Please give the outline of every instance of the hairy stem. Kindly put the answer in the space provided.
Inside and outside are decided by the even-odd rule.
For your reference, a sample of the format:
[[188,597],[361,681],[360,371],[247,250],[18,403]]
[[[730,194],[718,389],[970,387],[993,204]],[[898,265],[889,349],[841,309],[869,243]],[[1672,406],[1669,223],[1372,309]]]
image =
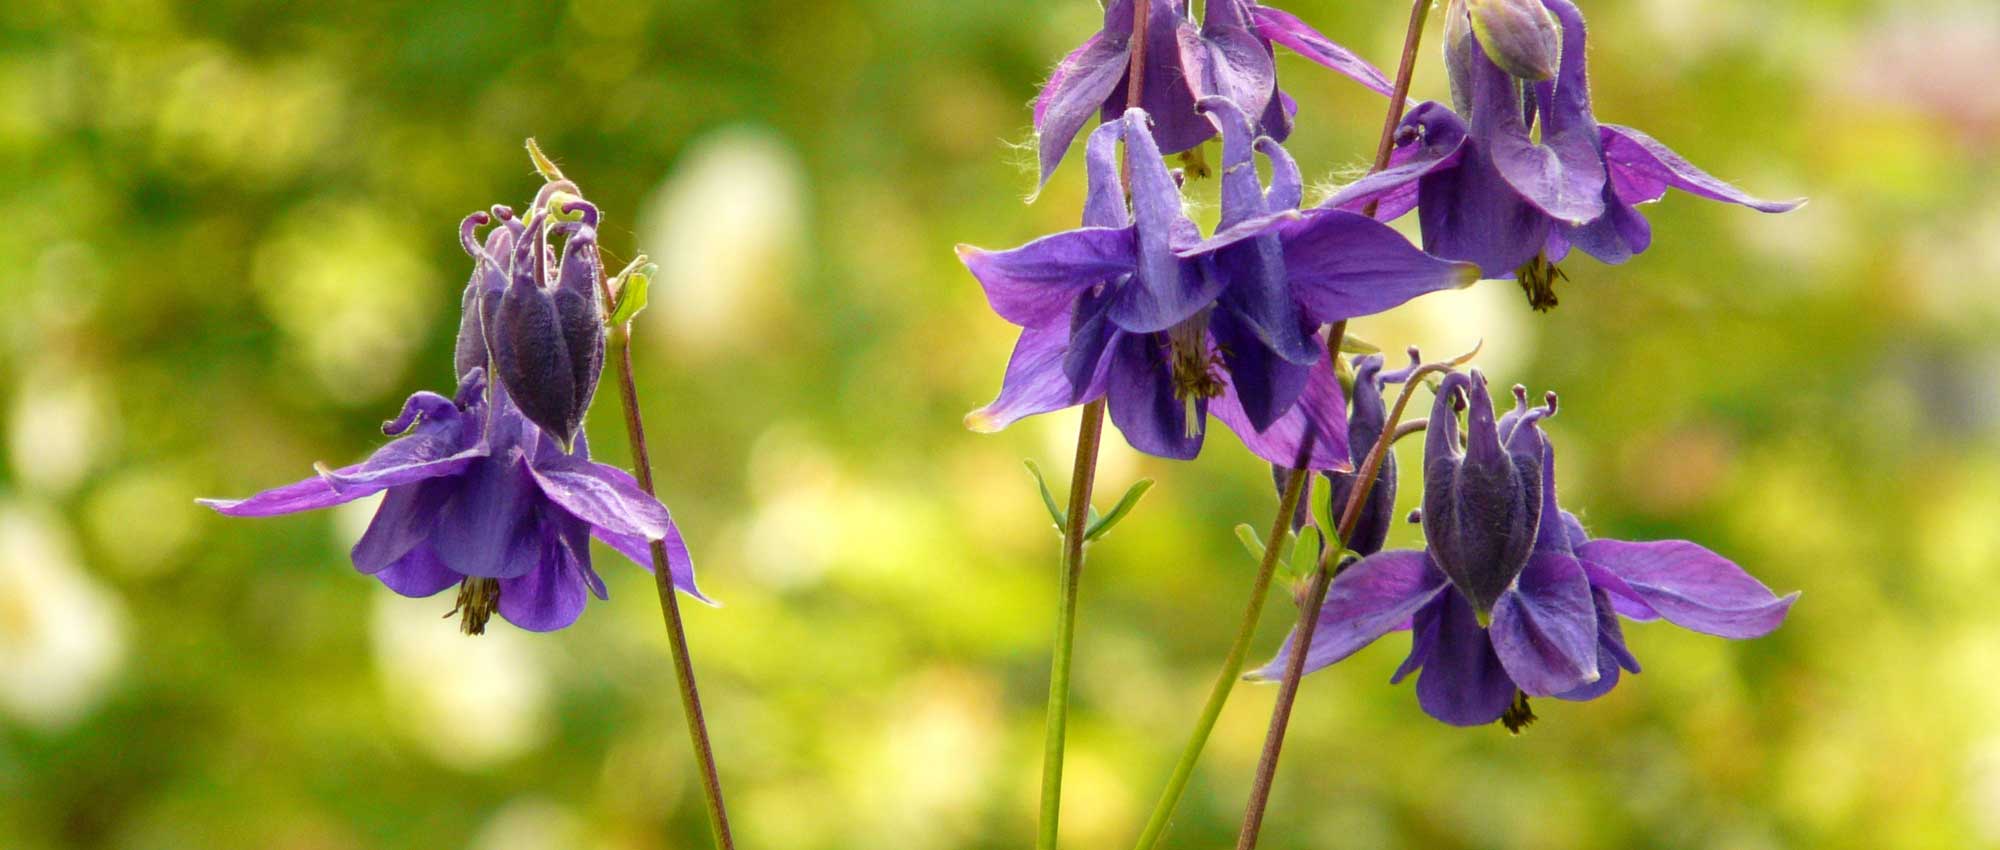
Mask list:
[[[1280,686],[1239,835],[1237,850],[1253,850],[1257,843],[1306,658],[1328,588],[1342,563],[1329,561],[1342,556],[1364,504],[1379,475],[1382,460],[1396,436],[1396,427],[1387,427],[1371,451],[1341,514],[1335,539],[1326,547],[1303,601],[1293,646]],[[1416,59],[1432,0],[1414,0],[1398,69],[1372,170],[1378,172],[1387,168],[1410,90]],[[1414,375],[1400,396],[1389,422],[1398,423],[1417,380]],[[1340,322],[1328,335],[1329,356],[1337,357],[1345,331],[1345,322]],[[1362,214],[1373,218],[1378,205],[1371,201]]]
[[[691,744],[696,757],[713,837],[718,850],[733,850],[734,846],[719,777],[693,669],[691,656],[663,541],[654,539],[649,545],[655,579]],[[641,488],[650,495],[656,494],[650,457],[638,404],[628,332],[626,328],[615,328],[610,336],[617,366],[619,394],[634,459],[634,473]]]
[[1256,845],[1272,787],[1275,771],[1311,642],[1318,626],[1318,615],[1332,581],[1345,566],[1345,543],[1351,536],[1394,441],[1409,401],[1426,375],[1452,368],[1462,360],[1420,367],[1408,378],[1387,418],[1386,426],[1358,471],[1355,485],[1337,522],[1334,541],[1322,552],[1305,598],[1262,751],[1237,846],[1238,850],[1251,850]]
[[1153,812],[1136,845],[1136,850],[1151,850],[1164,834],[1172,814],[1187,786],[1206,743],[1242,671],[1283,547],[1280,543],[1288,532],[1291,519],[1296,512],[1312,473],[1301,464],[1289,472],[1270,534],[1265,538],[1265,548],[1242,621],[1196,725]]
[[[734,850],[718,772],[692,665],[692,659],[663,540],[649,541],[649,550],[682,705],[702,784],[712,835],[718,850]],[[634,461],[634,475],[642,491],[657,498],[650,453],[638,401],[630,343],[630,323],[608,328],[608,347],[617,373],[620,402]],[[525,143],[535,168],[545,180],[563,181],[562,173],[531,138]],[[596,270],[602,301],[601,309],[606,320],[618,301],[598,255]]]

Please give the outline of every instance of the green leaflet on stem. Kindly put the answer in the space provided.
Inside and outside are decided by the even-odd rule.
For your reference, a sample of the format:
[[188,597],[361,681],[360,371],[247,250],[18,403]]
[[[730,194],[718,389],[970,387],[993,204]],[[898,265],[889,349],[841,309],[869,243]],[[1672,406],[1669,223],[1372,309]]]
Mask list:
[[[1155,482],[1150,479],[1141,479],[1130,486],[1108,514],[1100,515],[1093,506],[1087,509],[1086,529],[1083,536],[1084,542],[1094,542],[1105,535],[1129,514]],[[1067,520],[1066,508],[1055,499],[1038,465],[1033,460],[1025,460],[1024,464],[1033,479],[1045,507],[1048,511],[1059,536],[1064,535],[1064,526]]]

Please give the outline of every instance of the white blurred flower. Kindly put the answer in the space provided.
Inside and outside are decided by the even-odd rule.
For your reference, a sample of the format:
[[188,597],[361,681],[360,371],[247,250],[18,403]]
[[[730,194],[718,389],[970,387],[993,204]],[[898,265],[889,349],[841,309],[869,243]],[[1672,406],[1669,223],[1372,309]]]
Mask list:
[[456,620],[443,618],[451,592],[427,599],[406,599],[384,589],[377,593],[371,633],[382,685],[400,731],[444,763],[467,770],[485,767],[525,753],[546,738],[550,725],[547,674],[526,635],[509,627],[497,627],[478,637],[460,635]]
[[59,366],[48,366],[29,373],[21,382],[8,418],[11,465],[24,485],[50,493],[66,493],[82,479],[114,438],[111,400],[101,381],[90,375]]
[[1435,361],[1461,354],[1484,341],[1474,365],[1497,378],[1504,387],[1514,381],[1520,367],[1532,359],[1537,338],[1530,309],[1518,286],[1509,280],[1488,280],[1464,289],[1441,291],[1421,296],[1394,310],[1350,322],[1349,333],[1381,347],[1388,364],[1394,369],[1408,363],[1404,348],[1419,345],[1426,360]]
[[587,847],[586,826],[581,817],[569,808],[544,799],[524,798],[509,802],[487,822],[471,845],[476,850],[582,850]]
[[80,567],[66,532],[48,517],[0,502],[0,709],[26,724],[46,729],[58,729],[76,720],[93,705],[113,681],[127,647],[125,617],[122,602]]
[[650,316],[670,345],[697,352],[734,348],[734,341],[752,337],[785,302],[782,291],[800,264],[806,231],[806,183],[802,167],[790,145],[766,129],[748,127],[722,129],[692,143],[671,176],[650,199],[641,218],[641,247],[660,264],[660,275],[652,290]]

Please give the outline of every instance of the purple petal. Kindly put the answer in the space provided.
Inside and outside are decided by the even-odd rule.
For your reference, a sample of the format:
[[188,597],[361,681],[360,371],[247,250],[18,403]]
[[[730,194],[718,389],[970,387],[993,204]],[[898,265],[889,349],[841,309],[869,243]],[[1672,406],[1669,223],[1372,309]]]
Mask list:
[[1620,578],[1636,598],[1669,621],[1684,628],[1722,637],[1741,639],[1764,636],[1780,626],[1799,594],[1777,597],[1767,587],[1733,563],[1711,551],[1688,541],[1631,542],[1596,538],[1577,550],[1579,558]]
[[464,577],[450,570],[428,546],[420,546],[409,551],[395,562],[373,574],[381,583],[397,594],[413,598],[426,598],[460,582]]
[[1485,278],[1508,278],[1543,249],[1554,222],[1539,209],[1522,198],[1500,175],[1486,151],[1477,141],[1468,141],[1455,167],[1435,170],[1423,177],[1418,184],[1418,208],[1425,250],[1437,256],[1476,263]]
[[359,572],[369,574],[377,573],[398,561],[427,539],[441,509],[456,489],[456,481],[426,481],[390,489],[379,506],[367,529],[351,550],[351,559]]
[[1136,261],[1133,229],[1088,227],[1045,236],[1013,250],[988,251],[965,245],[957,246],[958,258],[981,284],[991,307],[1002,317],[1021,327],[1043,324],[1065,312],[1080,290],[1132,271]]
[[1393,86],[1379,69],[1331,40],[1289,13],[1263,5],[1251,5],[1250,11],[1257,33],[1263,37],[1288,48],[1307,59],[1344,75],[1383,96],[1392,96]]
[[1087,187],[1082,218],[1083,226],[1125,228],[1133,224],[1125,193],[1121,166],[1117,155],[1125,121],[1121,119],[1103,124],[1090,135],[1086,143],[1086,177]]
[[1637,673],[1641,669],[1624,644],[1621,625],[1610,597],[1602,588],[1593,588],[1592,592],[1597,615],[1598,633],[1598,669],[1601,677],[1596,681],[1556,695],[1563,700],[1586,701],[1595,699],[1613,690],[1621,676],[1621,669]]
[[1271,173],[1270,185],[1265,194],[1265,209],[1269,211],[1284,211],[1298,208],[1303,202],[1303,179],[1297,162],[1273,137],[1265,136],[1256,140],[1255,146],[1258,151],[1264,154],[1270,165]]
[[1198,100],[1198,108],[1214,122],[1222,136],[1221,215],[1217,227],[1220,231],[1267,212],[1254,158],[1254,143],[1256,136],[1242,107],[1224,97],[1210,96]]
[[1620,198],[1633,205],[1661,199],[1670,186],[1707,199],[1742,205],[1767,213],[1787,212],[1805,204],[1804,198],[1785,201],[1767,201],[1750,196],[1734,186],[1711,176],[1647,134],[1629,127],[1608,124],[1600,126],[1600,136],[1614,186]]
[[[716,604],[697,588],[691,555],[677,527],[670,523],[662,544],[665,552],[673,584],[679,591],[711,605]],[[621,554],[649,571],[654,569],[649,542],[640,537],[615,533],[593,526],[590,533]]]
[[[1187,4],[1182,0],[1159,2],[1150,3],[1143,97],[1140,106],[1155,122],[1151,133],[1163,154],[1175,154],[1192,148],[1216,135],[1213,126],[1194,110],[1194,97],[1178,50],[1179,32],[1187,18]],[[1111,119],[1126,111],[1129,101],[1125,79],[1121,79],[1104,102],[1103,118]],[[1129,32],[1132,13],[1129,0],[1109,5],[1106,10],[1107,30],[1111,18],[1121,19],[1124,30]]]
[[[1651,245],[1651,225],[1635,208],[1620,197],[1611,184],[1607,184],[1604,193],[1606,213],[1598,218],[1581,226],[1558,225],[1556,233],[1564,243],[1573,245],[1601,262],[1612,265],[1620,264],[1643,252]],[[1555,262],[1555,251],[1546,251]]]
[[1502,594],[1494,606],[1489,632],[1494,649],[1519,689],[1532,696],[1547,696],[1570,691],[1595,681],[1602,675],[1597,666],[1598,650],[1597,617],[1591,590],[1581,565],[1574,558],[1558,552],[1536,551],[1520,574],[1516,589]]
[[1191,92],[1198,101],[1207,97],[1227,98],[1247,114],[1256,115],[1265,111],[1276,89],[1276,66],[1269,46],[1241,24],[1230,20],[1226,10],[1218,10],[1218,6],[1226,6],[1231,0],[1210,3],[1201,31],[1183,23],[1177,32],[1180,57]]
[[[1468,57],[1471,66],[1473,93],[1472,134],[1484,143],[1499,175],[1514,191],[1546,215],[1571,224],[1585,223],[1603,214],[1602,190],[1607,177],[1594,130],[1563,133],[1556,130],[1564,125],[1554,116],[1545,116],[1544,139],[1540,145],[1533,140],[1525,120],[1518,82],[1480,50]],[[1565,50],[1563,81],[1567,81],[1570,62],[1582,63],[1581,50]],[[1573,121],[1590,121],[1586,100],[1583,115]]]
[[541,534],[541,553],[537,567],[523,575],[500,581],[497,609],[500,615],[515,626],[529,631],[546,632],[564,628],[574,623],[585,607],[587,596],[583,581],[573,556],[556,531],[545,524]]
[[538,563],[540,555],[539,525],[535,509],[546,503],[519,449],[511,449],[505,457],[483,459],[471,466],[459,481],[456,491],[440,511],[430,539],[430,548],[452,572],[475,577],[510,578],[525,574]]
[[1061,409],[1104,394],[1110,356],[1102,354],[1098,357],[1090,383],[1079,391],[1065,372],[1064,364],[1071,345],[1072,333],[1066,324],[1058,323],[1045,327],[1024,329],[1010,357],[999,395],[987,405],[966,415],[965,424],[969,429],[984,433],[996,432],[1024,417]]
[[[1207,410],[1231,429],[1251,452],[1270,463],[1322,471],[1332,470],[1349,471],[1352,467],[1346,424],[1345,400],[1338,381],[1323,361],[1312,368],[1304,390],[1290,410],[1268,428],[1259,431],[1252,425],[1233,384],[1225,384],[1225,392],[1214,400]],[[1311,455],[1300,465],[1300,453],[1308,433],[1312,434]]]
[[1420,251],[1394,229],[1375,220],[1340,210],[1318,210],[1302,221],[1286,227],[1282,235],[1284,263],[1292,290],[1315,322],[1328,323],[1385,311],[1425,293],[1469,285],[1478,279],[1478,269],[1470,264],[1446,261]]
[[644,491],[630,474],[613,466],[567,457],[535,465],[530,469],[542,493],[566,511],[589,524],[617,533],[660,539],[672,525],[668,510],[658,499]]
[[[1388,632],[1410,627],[1413,615],[1449,586],[1442,573],[1436,570],[1422,551],[1390,551],[1372,555],[1353,564],[1333,581],[1321,610],[1303,671],[1309,673],[1342,661]],[[1275,680],[1283,677],[1293,649],[1294,637],[1289,636],[1275,659],[1249,676],[1254,679]]]
[[600,600],[608,599],[608,589],[602,579],[593,568],[590,547],[590,524],[561,512],[554,512],[554,520],[558,526],[562,544],[568,557],[577,569],[586,587]]
[[[1229,375],[1228,382],[1250,425],[1257,431],[1268,429],[1276,420],[1292,408],[1303,391],[1313,367],[1292,362],[1280,356],[1258,338],[1256,330],[1233,310],[1219,310],[1211,314],[1209,329],[1215,348],[1219,351]],[[1295,317],[1292,324],[1305,339],[1300,346],[1311,354],[1317,354],[1310,331],[1303,328]]]
[[1063,60],[1037,99],[1034,121],[1037,130],[1041,185],[1046,183],[1066,153],[1075,136],[1102,106],[1125,77],[1129,60],[1129,50],[1125,39],[1111,40],[1100,33],[1093,36]]
[[1418,181],[1430,174],[1454,167],[1460,162],[1468,133],[1461,118],[1440,104],[1428,101],[1419,105],[1406,116],[1399,131],[1399,141],[1385,169],[1368,175],[1345,187],[1321,204],[1321,208],[1335,208],[1357,213],[1364,212],[1370,202],[1378,205],[1373,217],[1383,221],[1394,220],[1418,205]]
[[1175,396],[1172,370],[1160,341],[1153,335],[1121,334],[1111,355],[1106,394],[1110,417],[1132,447],[1144,453],[1174,459],[1191,459],[1197,456],[1203,441],[1209,399],[1196,399],[1191,412],[1185,400]]
[[1511,704],[1516,689],[1485,631],[1480,627],[1469,604],[1456,592],[1441,593],[1433,604],[1418,610],[1412,625],[1419,635],[1415,642],[1428,647],[1416,689],[1422,709],[1438,720],[1456,726],[1479,726],[1497,721]]
[[1182,211],[1180,190],[1167,169],[1152,136],[1147,130],[1145,113],[1135,110],[1126,112],[1124,132],[1137,239],[1137,269],[1132,280],[1118,289],[1111,307],[1110,319],[1126,332],[1145,333],[1161,331],[1188,319],[1214,299],[1220,287],[1175,255],[1175,232],[1195,230]]

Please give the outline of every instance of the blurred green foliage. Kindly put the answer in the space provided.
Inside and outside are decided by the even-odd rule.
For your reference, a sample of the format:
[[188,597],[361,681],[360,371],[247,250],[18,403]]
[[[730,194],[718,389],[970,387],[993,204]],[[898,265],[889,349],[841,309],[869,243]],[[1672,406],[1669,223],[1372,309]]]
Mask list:
[[[1067,471],[1073,413],[978,437],[958,422],[996,388],[1011,336],[952,257],[954,242],[1008,246],[1075,221],[1082,185],[1074,159],[1031,207],[1026,105],[1052,63],[1097,25],[1086,0],[302,3],[9,0],[0,9],[0,206],[11,211],[0,266],[0,848],[693,848],[706,839],[647,575],[598,551],[613,597],[564,634],[459,638],[439,599],[401,600],[346,565],[367,508],[252,523],[206,515],[193,496],[245,494],[366,453],[406,392],[444,387],[465,260],[453,228],[463,214],[534,191],[521,140],[534,135],[605,210],[613,266],[644,249],[663,266],[634,342],[664,487],[720,609],[690,609],[692,637],[742,845],[751,848],[1015,848],[1031,833],[1058,544],[1020,459]],[[1804,211],[1772,218],[1675,194],[1652,209],[1653,251],[1620,269],[1571,260],[1558,311],[1532,316],[1511,286],[1489,283],[1356,325],[1371,342],[1457,351],[1484,337],[1490,374],[1564,393],[1555,433],[1564,498],[1606,537],[1694,537],[1804,600],[1777,635],[1735,644],[1648,624],[1626,632],[1646,671],[1590,705],[1544,701],[1528,735],[1439,726],[1386,679],[1408,644],[1397,636],[1306,682],[1265,834],[1265,848],[1915,848],[2000,846],[2000,626],[1988,596],[2000,574],[2000,161],[1999,11],[1989,2],[1597,0],[1588,4],[1599,115],[1642,128],[1755,193],[1813,197]],[[1099,492],[1157,478],[1151,497],[1094,550],[1085,578],[1065,846],[1118,847],[1136,835],[1220,660],[1252,572],[1231,527],[1265,524],[1275,501],[1266,469],[1219,431],[1198,464],[1145,460],[1110,439]],[[1380,99],[1292,57],[1279,66],[1303,110],[1292,152],[1328,184],[1359,173],[1381,122]],[[1272,691],[1245,685],[1230,705],[1168,841],[1219,847],[1234,834]],[[1384,0],[1281,3],[1381,65],[1393,61],[1405,8]],[[1257,653],[1273,650],[1293,611],[1269,609]],[[1427,48],[1417,94],[1442,97],[1440,66]],[[615,435],[608,401],[591,421]]]

